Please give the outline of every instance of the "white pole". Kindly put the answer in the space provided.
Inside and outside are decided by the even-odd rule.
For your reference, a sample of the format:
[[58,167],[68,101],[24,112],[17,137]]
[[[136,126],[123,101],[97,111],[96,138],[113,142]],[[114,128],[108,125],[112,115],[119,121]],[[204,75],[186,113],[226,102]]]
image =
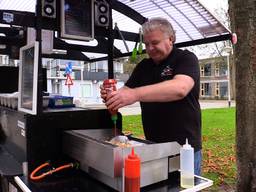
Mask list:
[[81,82],[83,82],[83,69],[84,65],[80,62],[81,70]]
[[231,107],[231,90],[230,87],[231,89],[230,80],[230,69],[229,54],[230,54],[228,51],[227,58],[227,73],[228,87],[228,107]]

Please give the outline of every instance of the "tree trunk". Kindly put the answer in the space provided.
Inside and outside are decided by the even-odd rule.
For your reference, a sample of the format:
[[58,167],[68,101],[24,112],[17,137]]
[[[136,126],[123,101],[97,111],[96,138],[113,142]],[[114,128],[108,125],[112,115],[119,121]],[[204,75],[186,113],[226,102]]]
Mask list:
[[232,31],[237,33],[238,38],[238,42],[234,50],[234,58],[236,70],[236,127],[237,169],[238,167],[237,176],[237,192],[252,192],[256,191],[256,10],[256,0],[229,0],[229,13],[231,20],[231,25]]

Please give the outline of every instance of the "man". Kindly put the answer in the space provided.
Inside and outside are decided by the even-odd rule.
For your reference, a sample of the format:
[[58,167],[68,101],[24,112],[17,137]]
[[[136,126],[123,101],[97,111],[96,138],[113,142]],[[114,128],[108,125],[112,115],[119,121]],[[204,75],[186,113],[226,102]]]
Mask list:
[[187,137],[189,142],[194,148],[195,152],[195,174],[200,175],[201,159],[201,113],[200,106],[198,101],[199,97],[200,77],[198,61],[197,57],[192,53],[188,51],[175,48],[174,44],[176,37],[172,25],[166,19],[160,18],[152,18],[142,25],[144,41],[149,59],[142,60],[136,67],[124,87],[107,95],[105,90],[101,87],[101,96],[106,102],[108,109],[116,110],[122,107],[132,104],[136,102],[140,102],[142,113],[142,119],[144,131],[146,139],[156,142],[165,142],[176,141],[181,145],[185,143]]

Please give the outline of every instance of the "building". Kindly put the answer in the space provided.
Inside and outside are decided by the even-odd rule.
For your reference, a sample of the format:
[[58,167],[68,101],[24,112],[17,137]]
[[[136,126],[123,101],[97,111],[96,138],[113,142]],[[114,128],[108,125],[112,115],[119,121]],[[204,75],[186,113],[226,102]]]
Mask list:
[[[92,63],[86,63],[82,61],[64,60],[56,59],[43,59],[43,67],[47,68],[47,89],[49,93],[67,96],[71,95],[77,100],[82,103],[90,103],[88,104],[102,103],[99,86],[103,83],[103,80],[108,78],[108,68],[107,61],[100,61]],[[229,94],[228,85],[228,76],[227,57],[223,57],[208,58],[199,60],[201,80],[200,93],[200,99],[227,99]],[[124,67],[125,59],[121,59],[114,62],[114,71],[115,77],[118,81],[117,87],[122,87],[128,78],[129,74],[124,74]],[[8,56],[0,55],[0,65],[18,66],[18,61],[9,60]],[[72,68],[70,75],[71,75],[73,85],[67,86],[67,77],[66,73],[68,64],[71,64]],[[234,70],[231,66],[231,87],[230,91],[231,99],[233,99],[234,81]]]
[[[234,77],[234,68],[230,66],[230,73],[228,71],[227,59],[230,57],[226,57],[220,56],[222,57],[218,57],[203,59],[199,60],[200,68],[201,81],[200,94],[200,98],[203,99],[228,99],[229,95],[230,94],[231,99],[234,97],[233,91],[234,89],[234,85],[233,81]],[[230,84],[230,88],[230,93],[229,92],[229,84]],[[231,79],[230,77],[229,79],[229,74],[230,74]],[[230,79],[230,83],[229,80]]]
[[[108,68],[107,61],[100,61],[92,63],[86,63],[83,61],[77,61],[54,59],[45,59],[43,62],[43,66],[47,67],[47,89],[49,93],[56,94],[60,94],[66,96],[74,96],[75,100],[81,103],[90,103],[88,104],[102,103],[102,99],[100,97],[100,86],[103,82],[103,80],[108,78]],[[123,87],[124,83],[128,77],[128,75],[123,74],[123,60],[118,60],[114,62],[114,71],[115,77],[118,81],[117,87]],[[73,85],[67,86],[67,68],[68,64],[71,64],[72,68],[70,73]]]

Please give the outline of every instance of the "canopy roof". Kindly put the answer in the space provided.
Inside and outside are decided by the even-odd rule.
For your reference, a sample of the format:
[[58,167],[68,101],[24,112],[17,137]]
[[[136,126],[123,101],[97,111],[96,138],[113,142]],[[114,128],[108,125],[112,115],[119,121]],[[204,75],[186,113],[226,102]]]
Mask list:
[[[176,43],[187,42],[201,39],[205,39],[211,37],[220,36],[225,34],[229,34],[230,32],[222,23],[217,20],[215,16],[206,9],[199,1],[195,0],[132,0],[119,0],[142,15],[147,18],[156,17],[163,17],[167,19],[171,22],[173,26],[176,31],[177,38]],[[114,12],[113,17],[114,22],[120,23],[122,26],[121,30],[130,31],[132,25],[127,25],[127,18],[118,12]],[[137,31],[131,31],[133,32],[139,32]]]
[[[113,10],[112,12],[113,24],[117,24],[126,41],[129,51],[131,51],[137,40],[135,33],[138,36],[139,29],[142,23],[146,21],[147,18],[156,17],[163,17],[167,19],[172,23],[174,28],[176,31],[176,46],[181,47],[226,40],[231,39],[231,32],[211,13],[197,0],[118,0],[106,0],[104,1],[109,2]],[[18,0],[0,0],[0,10],[11,10],[35,13],[36,0],[26,0],[22,1]],[[120,52],[116,55],[126,54],[127,50],[119,34],[114,37],[114,44]],[[102,56],[107,55],[107,53],[98,52]],[[87,42],[86,45],[90,46],[91,42]],[[80,50],[86,54],[87,50]],[[93,51],[87,51],[97,53],[96,49]],[[94,32],[98,32],[96,28]]]

